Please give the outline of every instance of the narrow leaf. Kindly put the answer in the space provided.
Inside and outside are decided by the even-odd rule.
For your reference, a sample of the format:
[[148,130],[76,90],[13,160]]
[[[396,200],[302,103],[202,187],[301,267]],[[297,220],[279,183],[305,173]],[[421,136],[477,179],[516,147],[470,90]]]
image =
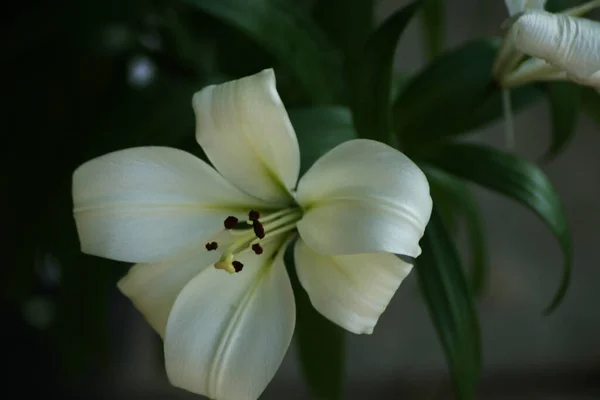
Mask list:
[[421,3],[415,2],[397,11],[382,24],[370,37],[354,70],[353,77],[353,88],[351,96],[351,106],[355,125],[358,135],[387,143],[391,140],[392,127],[390,106],[393,59],[397,42],[399,38],[417,10]]
[[298,349],[298,355],[303,374],[311,390],[312,396],[317,399],[326,400],[337,400],[342,399],[345,351],[345,331],[325,318],[314,309],[306,292],[302,287],[297,276],[294,262],[293,244],[288,247],[285,256],[285,261],[294,292],[296,303],[296,319],[295,338]]
[[353,59],[360,50],[370,33],[374,22],[374,0],[355,0],[351,1],[343,0],[319,0],[316,4],[313,11],[316,20],[324,32],[326,32],[331,42],[341,49],[348,60]]
[[332,106],[330,107],[324,107],[297,109],[292,109],[288,112],[292,123],[297,135],[301,152],[301,174],[307,171],[310,166],[319,158],[324,154],[336,146],[346,141],[356,138],[356,134],[353,126],[351,113],[347,108],[338,106]]
[[332,103],[337,82],[336,80],[340,75],[333,57],[334,51],[328,45],[324,35],[316,26],[309,17],[291,2],[283,0],[254,0],[248,1],[226,0],[184,0],[189,4],[243,31],[273,55],[288,69],[294,73],[307,95],[312,96],[312,100],[318,103]]
[[[480,294],[484,287],[488,269],[488,259],[486,234],[479,207],[469,188],[463,181],[436,168],[424,167],[424,171],[429,179],[433,199],[439,211],[446,210],[446,214],[453,218],[460,217],[464,220],[470,252],[469,260],[470,268],[470,285],[473,293]],[[450,226],[447,221],[447,216],[444,221],[446,227]]]
[[456,120],[467,118],[492,84],[490,74],[497,48],[497,43],[489,40],[476,40],[449,52],[428,65],[424,70],[417,74],[393,105],[394,125],[396,132],[404,139],[412,139],[423,134],[445,132],[448,125],[457,125]]
[[575,133],[575,129],[579,113],[580,102],[581,100],[579,87],[573,83],[565,82],[554,82],[547,85],[547,94],[552,125],[552,137],[550,146],[543,158],[546,161],[554,158],[564,150]]
[[425,157],[425,161],[459,177],[466,179],[518,201],[532,210],[543,220],[557,239],[562,249],[565,259],[562,279],[559,287],[551,303],[545,312],[550,313],[558,306],[564,297],[568,288],[570,278],[572,258],[572,244],[566,216],[558,195],[544,173],[534,164],[510,154],[487,147],[469,144],[452,144],[431,149]]
[[475,392],[481,366],[481,343],[479,325],[477,313],[469,287],[463,274],[461,263],[454,242],[444,226],[441,218],[434,206],[434,212],[426,230],[424,238],[422,242],[423,252],[417,261],[416,269],[421,289],[440,340],[445,351],[455,390],[456,398],[460,400],[469,400],[475,398]]
[[545,4],[545,9],[549,12],[555,13],[563,11],[567,9],[574,4],[572,0],[548,0]]
[[425,45],[426,52],[429,58],[432,59],[438,56],[442,53],[444,47],[445,27],[445,7],[444,0],[425,0],[420,15],[421,22]]
[[411,78],[408,74],[400,73],[394,73],[391,84],[391,92],[390,99],[393,104],[410,82]]
[[[473,108],[470,116],[463,121],[456,121],[458,124],[449,127],[443,134],[447,136],[465,133],[478,129],[480,129],[493,122],[504,118],[504,113],[502,103],[502,89],[493,85],[488,91],[485,96],[481,97],[481,102]],[[526,85],[511,90],[510,95],[511,103],[511,107],[514,114],[518,113],[542,98],[544,93],[535,85]]]
[[600,91],[587,87],[581,87],[582,104],[582,108],[586,115],[593,120],[596,124],[600,126]]
[[[466,133],[482,127],[503,117],[501,88],[496,84],[491,76],[491,70],[498,48],[498,42],[494,40],[480,39],[468,43],[437,58],[414,77],[394,103],[393,108],[394,130],[402,143],[418,143]],[[526,86],[512,91],[513,109],[516,113],[540,98],[538,90],[532,86]]]

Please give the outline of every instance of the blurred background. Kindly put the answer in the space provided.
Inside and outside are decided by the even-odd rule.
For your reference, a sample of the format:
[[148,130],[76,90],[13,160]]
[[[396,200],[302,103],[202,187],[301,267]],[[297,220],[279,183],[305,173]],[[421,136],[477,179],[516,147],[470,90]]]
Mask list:
[[[287,108],[309,104],[292,78],[270,55],[242,33],[182,1],[122,0],[23,1],[13,3],[3,14],[2,76],[4,135],[3,224],[9,257],[2,267],[2,334],[5,340],[3,390],[21,397],[160,399],[198,398],[169,385],[164,372],[161,341],[116,287],[117,280],[126,273],[128,265],[81,255],[71,214],[70,180],[73,169],[85,160],[116,149],[140,145],[170,145],[201,155],[193,136],[192,94],[207,84],[247,75],[274,65],[280,90]],[[477,187],[489,242],[490,272],[487,289],[478,303],[483,334],[484,364],[478,399],[600,399],[600,272],[597,259],[600,228],[600,131],[582,114],[575,137],[566,152],[543,167],[559,192],[571,224],[575,253],[573,280],[564,303],[548,318],[541,314],[558,285],[563,258],[553,237],[533,214],[512,202]],[[401,287],[371,336],[348,336],[344,399],[450,399],[452,395],[445,359],[413,274]],[[480,36],[502,36],[500,25],[508,16],[502,0],[447,0],[445,38],[448,49]],[[532,161],[540,157],[550,138],[547,106],[544,99],[516,117],[516,153]],[[298,365],[296,350],[293,344],[281,368],[262,399],[306,399],[310,398]],[[399,72],[417,72],[425,63],[420,25],[415,19],[401,40],[395,61]],[[503,123],[499,121],[465,139],[503,147]],[[393,0],[376,1],[375,20],[379,21],[409,2]],[[311,12],[320,0],[288,0]]]

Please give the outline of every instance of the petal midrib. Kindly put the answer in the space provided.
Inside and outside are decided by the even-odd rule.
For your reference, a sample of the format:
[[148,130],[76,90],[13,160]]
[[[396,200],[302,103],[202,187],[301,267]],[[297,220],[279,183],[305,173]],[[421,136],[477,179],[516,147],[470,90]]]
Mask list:
[[[225,360],[229,357],[232,339],[237,329],[249,316],[245,311],[256,297],[255,295],[258,287],[266,275],[270,267],[274,263],[274,258],[268,257],[261,267],[249,289],[243,297],[240,303],[226,327],[218,343],[212,360],[210,373],[207,376],[207,383],[208,393],[211,398],[219,398],[217,391],[221,386],[221,381],[223,378],[223,371],[226,364]],[[274,253],[277,254],[279,250]]]
[[[369,291],[367,286],[363,282],[356,278],[350,273],[346,270],[342,264],[333,257],[331,257],[331,263],[336,269],[350,284],[353,288],[356,293],[368,293]],[[367,300],[372,303],[378,303],[375,305],[380,306],[381,302],[379,298],[374,299],[370,297],[362,298],[363,303],[366,299]]]
[[166,211],[167,212],[175,212],[180,211],[184,212],[195,211],[217,211],[240,212],[244,213],[253,208],[259,208],[265,211],[277,211],[281,207],[271,206],[262,206],[258,207],[256,204],[240,205],[216,204],[188,203],[158,203],[114,202],[116,203],[90,205],[88,206],[74,207],[73,212],[76,213],[90,212],[94,214],[101,214],[122,211],[123,208],[127,208],[127,212],[133,213],[154,212]]
[[[271,168],[269,163],[264,158],[261,153],[257,149],[252,139],[247,131],[248,127],[244,124],[240,124],[244,126],[240,130],[247,146],[248,146],[259,161],[261,167],[272,182],[281,189],[290,200],[294,200],[293,196],[290,191],[275,170]],[[246,119],[253,116],[247,116],[246,108],[240,103],[241,99],[239,97],[235,103],[235,105],[239,114],[243,115],[245,120]],[[256,136],[260,138],[260,135]]]
[[375,210],[386,212],[405,219],[412,225],[418,229],[422,224],[419,218],[414,211],[402,204],[400,204],[382,197],[368,195],[357,197],[351,196],[341,196],[329,197],[310,202],[310,205],[304,207],[305,214],[315,207],[315,209],[324,204],[330,204],[338,202],[355,203],[350,205],[354,207],[377,209]]

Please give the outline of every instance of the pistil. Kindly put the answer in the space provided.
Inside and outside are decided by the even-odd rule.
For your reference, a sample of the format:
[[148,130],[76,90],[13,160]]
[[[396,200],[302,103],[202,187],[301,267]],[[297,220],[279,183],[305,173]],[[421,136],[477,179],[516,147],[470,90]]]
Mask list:
[[[265,243],[283,234],[294,230],[298,221],[302,218],[302,211],[297,208],[286,209],[267,215],[263,218],[260,218],[260,212],[256,210],[250,210],[248,216],[248,220],[241,222],[235,217],[231,216],[226,218],[224,222],[225,229],[230,230],[229,234],[232,239],[224,243],[217,243],[217,241],[210,241],[205,246],[208,251],[216,250],[220,246],[227,246],[227,248],[217,263],[214,264],[215,268],[224,270],[230,273],[236,273],[242,271],[244,265],[236,259],[238,255],[251,249],[254,254],[259,255],[263,254],[263,248],[259,242]],[[233,230],[233,228],[239,228],[241,223],[246,224],[247,228]]]

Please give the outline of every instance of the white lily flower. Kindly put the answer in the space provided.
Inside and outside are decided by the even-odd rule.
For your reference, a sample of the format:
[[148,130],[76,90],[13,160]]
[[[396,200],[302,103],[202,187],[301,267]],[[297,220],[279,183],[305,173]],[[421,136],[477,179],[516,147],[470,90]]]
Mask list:
[[[600,88],[600,23],[579,17],[600,6],[600,0],[594,0],[556,14],[544,12],[546,0],[504,0],[511,17],[507,23],[511,28],[500,49],[493,68],[493,74],[504,88],[519,86],[533,81],[572,80],[578,83]],[[525,56],[533,57],[519,65]]]
[[122,150],[88,161],[76,170],[73,177],[74,214],[83,252],[98,256],[137,263],[119,283],[120,290],[129,297],[164,340],[167,375],[173,385],[219,400],[257,399],[276,372],[288,348],[295,325],[295,301],[282,256],[288,243],[297,237],[294,252],[297,273],[315,308],[331,321],[354,333],[370,333],[412,265],[393,255],[400,254],[416,257],[421,253],[419,243],[433,208],[428,183],[422,171],[402,153],[382,143],[360,139],[343,143],[320,158],[298,182],[300,153],[295,133],[278,94],[272,69],[252,76],[201,90],[192,97],[197,123],[196,137],[215,169],[184,151],[161,147],[145,147]]
[[[567,78],[584,85],[600,88],[600,22],[563,14],[554,14],[543,11],[527,11],[513,22],[510,33],[517,50],[536,58],[529,60],[521,66],[507,79],[508,83],[522,81],[524,76],[530,76],[532,71],[538,70],[538,75],[547,77],[559,74],[564,71]],[[540,73],[544,68],[550,71]]]
[[[503,106],[506,123],[506,143],[509,148],[514,148],[514,130],[509,89],[536,81],[572,80],[578,83],[595,87],[600,90],[600,23],[584,19],[578,17],[600,6],[600,0],[594,0],[554,15],[544,11],[546,0],[504,0],[511,18],[504,24],[509,26],[509,32],[503,41],[495,60],[492,70],[492,74],[503,89]],[[533,57],[521,63],[527,56]]]

